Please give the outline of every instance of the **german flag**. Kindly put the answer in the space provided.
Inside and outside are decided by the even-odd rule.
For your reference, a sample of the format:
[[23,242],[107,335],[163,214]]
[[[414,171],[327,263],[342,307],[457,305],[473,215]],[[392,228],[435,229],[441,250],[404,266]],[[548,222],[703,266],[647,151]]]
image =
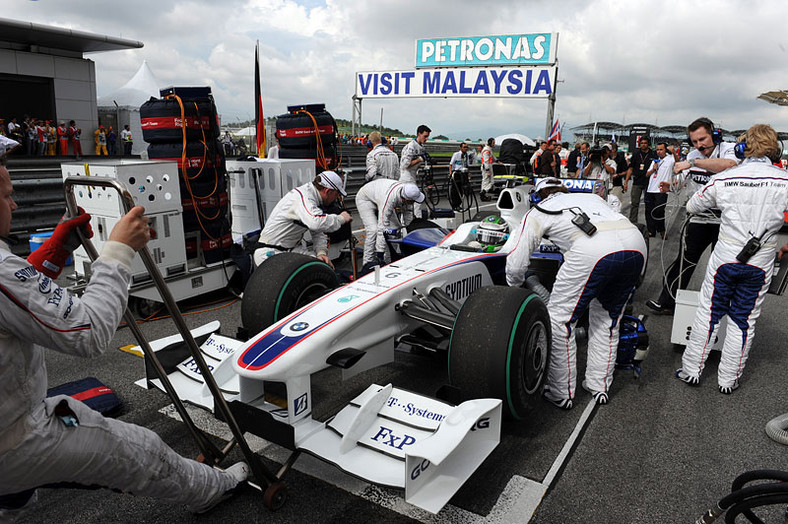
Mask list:
[[255,52],[255,110],[256,132],[256,143],[259,158],[265,158],[267,149],[266,144],[265,121],[263,111],[260,77],[259,54],[259,42],[257,40]]

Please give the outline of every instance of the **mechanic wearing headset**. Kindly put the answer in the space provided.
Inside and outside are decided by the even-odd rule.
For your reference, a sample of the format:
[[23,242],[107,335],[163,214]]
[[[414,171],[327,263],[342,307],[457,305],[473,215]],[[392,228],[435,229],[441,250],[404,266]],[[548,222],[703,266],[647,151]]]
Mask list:
[[267,258],[275,254],[287,251],[306,253],[307,251],[302,242],[305,232],[310,231],[314,251],[313,255],[333,268],[333,264],[328,256],[326,233],[337,231],[343,225],[352,221],[352,217],[346,210],[338,214],[328,214],[321,208],[331,204],[341,196],[346,196],[343,179],[333,171],[323,171],[312,181],[291,190],[277,203],[270,215],[260,235],[257,248],[254,252],[254,262],[257,267]]
[[409,207],[414,203],[422,203],[425,197],[415,184],[385,179],[377,179],[362,186],[355,199],[357,209],[365,228],[365,236],[363,262],[365,271],[378,264],[383,265],[391,260],[388,252],[384,235],[385,231],[394,228],[400,228],[401,225],[396,213],[396,207]]
[[607,404],[609,388],[612,382],[619,337],[619,320],[641,274],[647,254],[644,240],[637,227],[622,215],[612,210],[606,202],[595,194],[569,193],[560,180],[550,178],[537,181],[535,196],[539,201],[526,215],[519,229],[519,238],[506,263],[506,275],[508,286],[521,286],[524,282],[530,256],[539,246],[542,238],[547,237],[564,253],[564,260],[559,270],[547,305],[551,320],[552,336],[552,350],[544,395],[546,399],[562,409],[571,409],[576,389],[576,355],[575,324],[587,308],[589,312],[588,360],[583,388],[590,392],[598,404]]
[[380,132],[374,131],[368,135],[368,147],[371,147],[371,151],[366,155],[366,168],[365,179],[367,182],[379,178],[396,180],[400,177],[399,168],[399,159],[396,153],[385,145],[385,138],[381,137]]
[[153,432],[145,428],[103,416],[79,401],[64,395],[47,398],[47,373],[45,365],[45,349],[82,357],[96,356],[105,351],[126,308],[131,264],[135,252],[145,246],[151,236],[143,207],[136,206],[113,227],[100,257],[92,264],[92,276],[82,296],[73,295],[53,282],[71,251],[79,244],[75,229],[86,225],[91,216],[84,214],[60,223],[49,240],[31,254],[27,261],[12,254],[9,249],[12,212],[17,208],[12,196],[12,186],[8,170],[0,165],[0,399],[0,521],[13,520],[34,503],[36,488],[59,483],[74,483],[86,486],[99,486],[185,505],[194,512],[206,511],[225,498],[248,474],[248,467],[240,462],[224,472],[179,456]]
[[[680,249],[677,257],[669,267],[665,276],[663,288],[658,299],[646,301],[646,306],[658,314],[673,314],[677,288],[685,289],[701,256],[708,246],[716,243],[718,238],[720,223],[718,211],[711,209],[700,215],[691,216],[687,225],[684,239],[679,238],[679,242],[684,241],[684,249]],[[687,160],[675,163],[674,172],[681,173],[679,181],[687,184],[692,194],[706,184],[714,174],[734,166],[738,163],[734,153],[734,144],[722,141],[721,131],[714,129],[713,123],[707,118],[701,117],[690,124],[687,129],[691,144],[696,148],[687,155]],[[667,191],[671,184],[662,182],[660,186],[663,191]],[[682,263],[682,250],[684,258]]]
[[711,209],[721,210],[719,239],[711,254],[701,289],[699,302],[689,340],[682,359],[682,368],[676,371],[676,377],[691,385],[697,385],[721,318],[726,314],[729,319],[718,370],[718,385],[721,393],[729,394],[737,388],[753,341],[755,324],[760,312],[763,300],[772,278],[775,254],[780,247],[776,242],[776,235],[784,222],[784,212],[788,210],[788,172],[772,165],[772,159],[779,159],[781,152],[776,132],[768,125],[759,124],[751,127],[735,148],[737,157],[744,159],[742,164],[714,177],[687,202],[687,212],[698,213]]

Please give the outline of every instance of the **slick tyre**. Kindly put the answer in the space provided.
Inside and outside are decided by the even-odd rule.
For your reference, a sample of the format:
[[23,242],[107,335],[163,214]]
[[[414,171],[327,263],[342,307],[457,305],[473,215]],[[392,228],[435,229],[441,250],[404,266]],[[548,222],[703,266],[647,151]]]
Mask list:
[[329,266],[313,257],[296,253],[280,253],[269,258],[254,270],[246,286],[241,307],[242,326],[252,334],[256,334],[296,310],[313,301],[339,286],[338,276]]
[[449,377],[451,384],[461,390],[461,395],[467,398],[497,398],[503,400],[503,412],[508,418],[523,419],[531,412],[538,401],[546,374],[551,344],[550,322],[546,307],[540,298],[529,290],[499,286],[482,287],[470,295],[463,305],[456,319],[449,346]]

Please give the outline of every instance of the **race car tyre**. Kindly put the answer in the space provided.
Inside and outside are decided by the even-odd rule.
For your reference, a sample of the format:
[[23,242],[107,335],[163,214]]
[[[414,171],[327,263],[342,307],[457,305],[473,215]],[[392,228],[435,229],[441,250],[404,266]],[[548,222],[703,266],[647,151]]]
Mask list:
[[241,308],[242,325],[252,334],[256,334],[291,313],[339,286],[339,281],[336,274],[328,265],[313,257],[302,254],[285,252],[271,256],[255,269],[245,288]]
[[497,398],[503,400],[503,412],[508,418],[521,419],[527,416],[537,404],[546,374],[551,344],[551,333],[549,316],[545,304],[537,295],[527,289],[499,286],[482,287],[471,294],[462,306],[456,318],[449,345],[449,379],[451,384],[460,390],[462,396],[470,398]]
[[406,227],[407,231],[410,232],[422,229],[442,229],[439,225],[429,220],[421,218],[414,218]]

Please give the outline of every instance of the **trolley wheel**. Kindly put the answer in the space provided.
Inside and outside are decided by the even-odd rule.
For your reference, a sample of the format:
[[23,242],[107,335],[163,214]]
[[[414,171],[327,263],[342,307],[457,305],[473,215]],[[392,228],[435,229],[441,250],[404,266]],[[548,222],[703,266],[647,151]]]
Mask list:
[[287,488],[285,484],[280,482],[276,482],[269,485],[264,492],[264,503],[267,508],[273,511],[280,509],[283,506],[287,499]]

